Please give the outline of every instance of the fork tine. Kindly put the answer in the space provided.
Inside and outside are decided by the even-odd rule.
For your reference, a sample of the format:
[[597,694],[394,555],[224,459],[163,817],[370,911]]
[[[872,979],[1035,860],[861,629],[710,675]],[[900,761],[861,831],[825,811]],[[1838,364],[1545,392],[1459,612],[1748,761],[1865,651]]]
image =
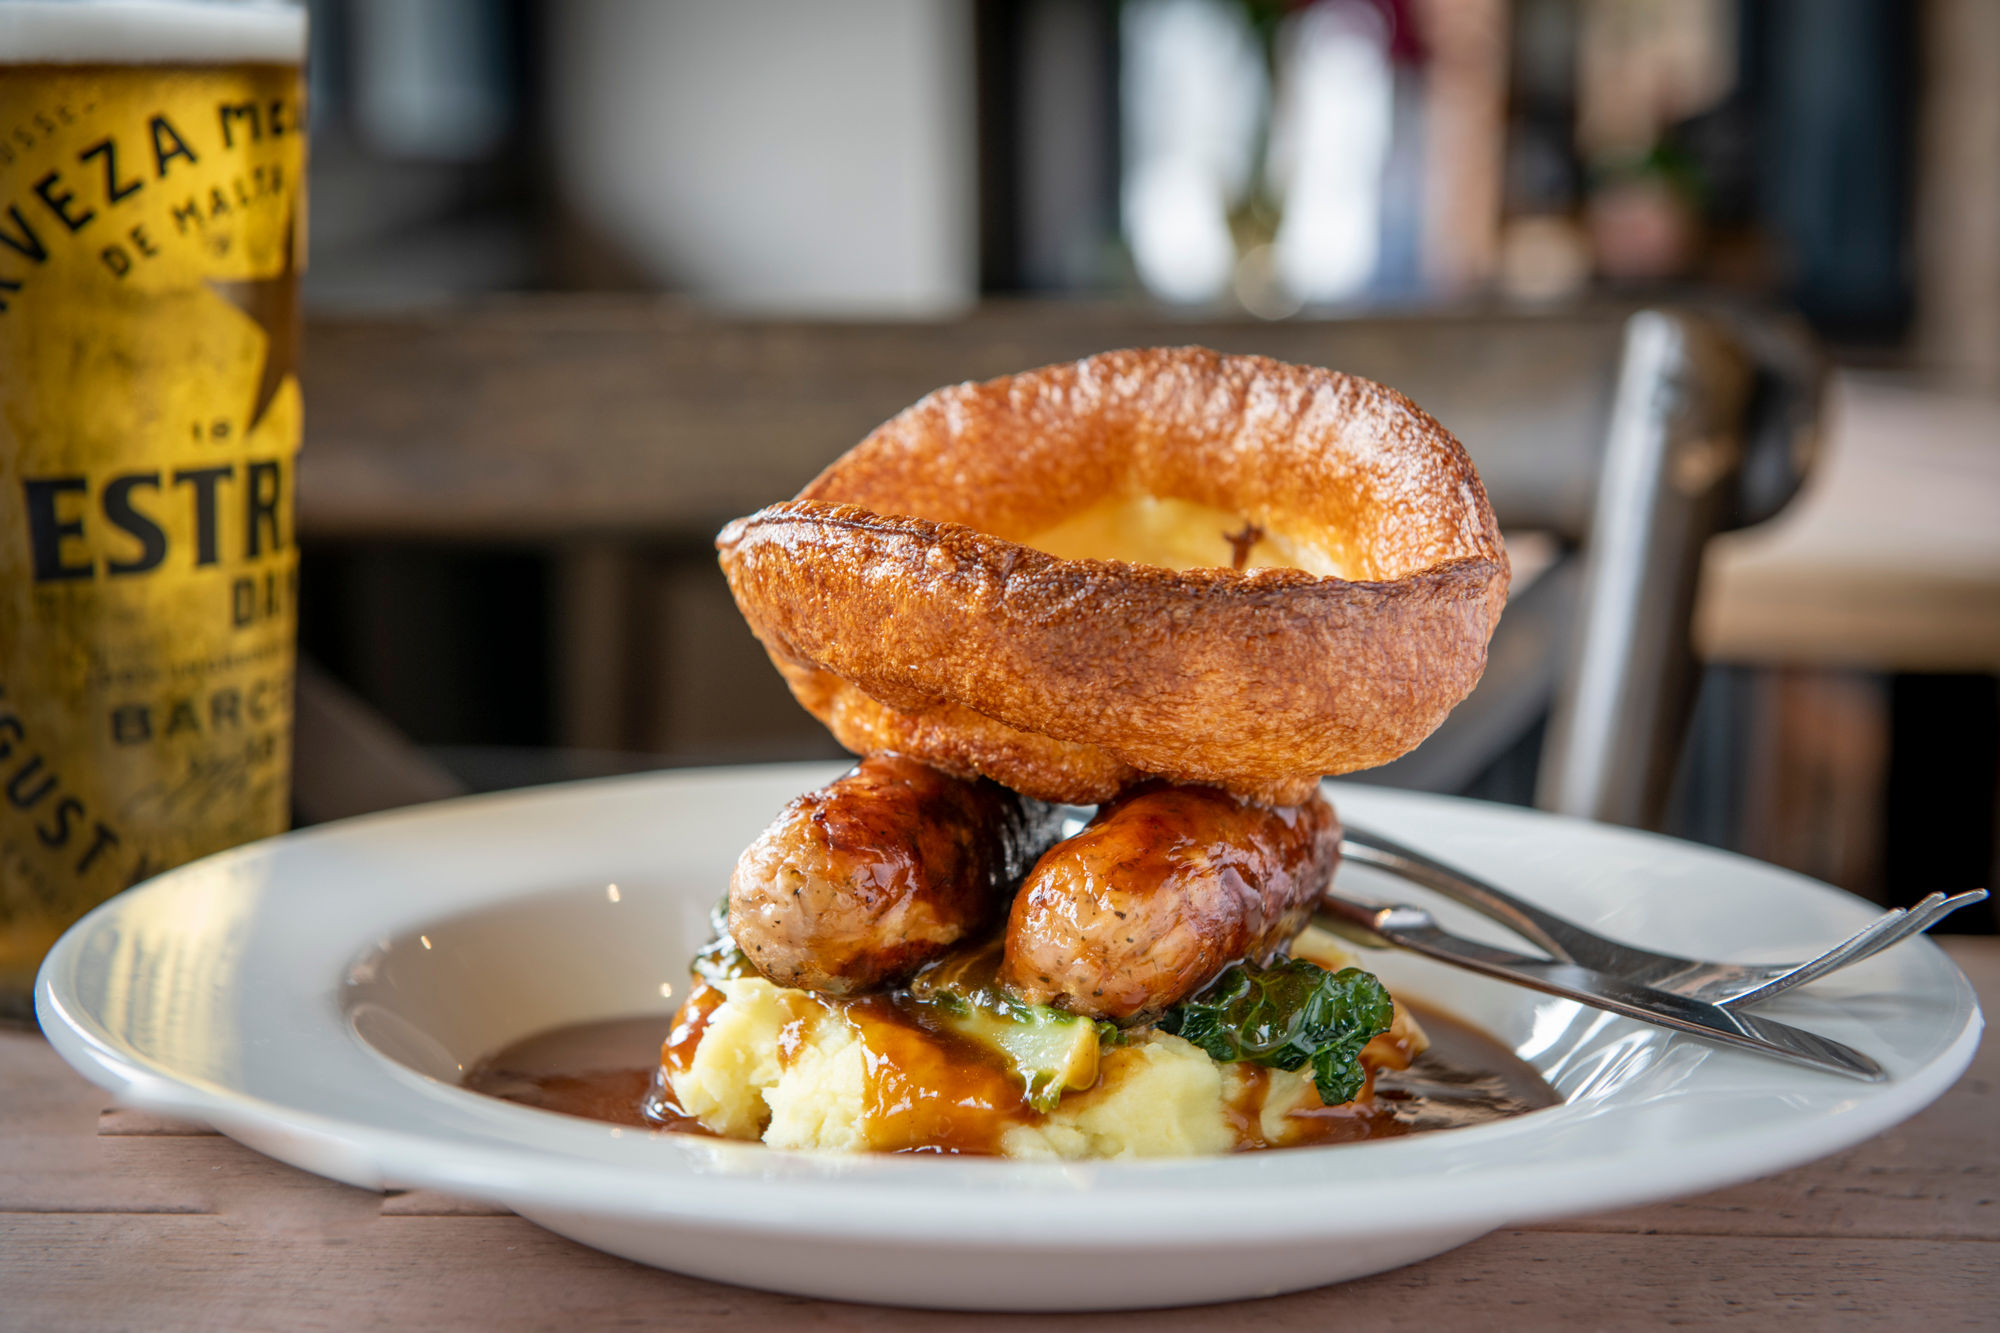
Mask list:
[[1871,948],[1848,961],[1853,962],[1880,952],[1905,939],[1928,930],[1944,918],[1963,907],[1982,900],[1987,896],[1985,890],[1981,889],[1946,897],[1941,891],[1932,893],[1911,908],[1908,913],[1888,936],[1875,942]]
[[1823,976],[1883,947],[1882,940],[1900,930],[1906,924],[1909,914],[1902,909],[1892,909],[1853,935],[1821,954],[1798,964],[1790,970],[1719,1003],[1734,1006],[1759,1002]]
[[1733,997],[1715,1001],[1729,1008],[1757,1003],[1872,956],[1926,930],[1960,908],[1982,900],[1988,895],[1983,888],[1952,896],[1934,892],[1909,909],[1894,909],[1829,951],[1780,976]]
[[1871,947],[1849,961],[1856,961],[1882,951],[1928,929],[1958,908],[1978,899],[1968,898],[1962,901],[1948,897],[1940,892],[1934,892],[1910,908],[1893,929],[1871,943]]

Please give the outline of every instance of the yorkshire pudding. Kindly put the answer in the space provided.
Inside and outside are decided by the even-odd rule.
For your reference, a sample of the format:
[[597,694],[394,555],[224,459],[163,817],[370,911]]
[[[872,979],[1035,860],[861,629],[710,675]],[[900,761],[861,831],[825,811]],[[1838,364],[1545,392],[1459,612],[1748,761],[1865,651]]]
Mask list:
[[1382,764],[1416,746],[1478,682],[1510,572],[1484,489],[1458,440],[1402,395],[1365,379],[1258,358],[1179,348],[1126,350],[933,393],[875,430],[790,501],[731,522],[718,537],[722,565],[740,609],[801,702],[852,751],[898,751],[1047,800],[1097,804],[1146,776],[1217,786],[1274,805],[1304,801],[1321,776]]

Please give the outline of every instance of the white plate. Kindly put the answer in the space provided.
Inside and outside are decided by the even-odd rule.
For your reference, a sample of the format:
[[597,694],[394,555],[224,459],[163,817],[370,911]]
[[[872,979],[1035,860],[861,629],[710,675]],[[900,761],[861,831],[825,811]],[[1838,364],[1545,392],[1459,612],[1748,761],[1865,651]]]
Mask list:
[[[837,771],[815,765],[683,772],[475,798],[349,822],[244,847],[171,872],[97,909],[58,942],[38,980],[41,1023],[64,1058],[126,1102],[204,1121],[275,1158],[363,1187],[430,1187],[497,1203],[590,1246],[708,1278],[818,1296],[953,1308],[1062,1309],[1156,1306],[1257,1296],[1358,1276],[1433,1255],[1502,1225],[1683,1195],[1787,1168],[1869,1137],[1933,1101],[1967,1066],[1982,1025],[1971,988],[1927,940],[1903,946],[1764,1010],[1869,1051],[1893,1076],[1873,1086],[1724,1050],[1395,953],[1367,956],[1391,987],[1465,1016],[1517,1049],[1567,1098],[1564,1105],[1484,1127],[1373,1143],[1191,1160],[1058,1164],[922,1157],[824,1156],[616,1128],[503,1103],[453,1086],[462,1068],[507,1042],[559,1024],[648,1012],[666,1016],[737,853],[787,798]],[[1834,889],[1756,863],[1656,837],[1471,802],[1335,786],[1344,816],[1472,869],[1611,934],[1678,952],[1759,960],[1805,955],[1857,927],[1876,910]],[[1445,908],[1446,925],[1505,941],[1483,921]],[[1356,887],[1399,891],[1352,868]]]

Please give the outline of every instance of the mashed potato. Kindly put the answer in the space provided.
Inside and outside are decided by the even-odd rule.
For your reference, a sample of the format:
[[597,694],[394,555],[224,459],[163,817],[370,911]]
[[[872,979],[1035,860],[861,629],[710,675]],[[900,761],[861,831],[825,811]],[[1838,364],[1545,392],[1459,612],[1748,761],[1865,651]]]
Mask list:
[[[1301,1141],[1306,1123],[1296,1115],[1322,1109],[1308,1070],[1289,1072],[1218,1061],[1179,1037],[1152,1030],[1102,1050],[1095,1085],[1063,1096],[1052,1110],[1040,1114],[1023,1105],[1019,1085],[994,1068],[966,1064],[962,1052],[867,1003],[834,1000],[750,976],[716,982],[696,1044],[668,1062],[666,1076],[683,1111],[717,1134],[781,1148],[846,1151],[933,1147],[990,1152],[1021,1158],[1190,1157]],[[1398,1063],[1423,1045],[1421,1035],[1400,1005],[1380,1063]],[[1293,951],[1335,970],[1352,962],[1329,938],[1311,931]]]

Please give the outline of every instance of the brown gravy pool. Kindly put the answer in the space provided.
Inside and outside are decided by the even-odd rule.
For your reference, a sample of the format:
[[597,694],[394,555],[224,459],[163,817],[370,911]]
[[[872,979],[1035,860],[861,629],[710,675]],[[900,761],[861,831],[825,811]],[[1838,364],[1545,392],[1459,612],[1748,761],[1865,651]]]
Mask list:
[[[536,1108],[625,1126],[703,1134],[707,1131],[656,1094],[655,1081],[666,1022],[658,1015],[571,1025],[517,1042],[479,1063],[464,1079],[467,1089]],[[1525,1061],[1477,1028],[1428,1007],[1410,1005],[1432,1044],[1406,1071],[1381,1070],[1375,1076],[1373,1104],[1309,1113],[1315,1124],[1307,1142],[1320,1144],[1356,1141],[1467,1127],[1558,1104],[1560,1098]]]

